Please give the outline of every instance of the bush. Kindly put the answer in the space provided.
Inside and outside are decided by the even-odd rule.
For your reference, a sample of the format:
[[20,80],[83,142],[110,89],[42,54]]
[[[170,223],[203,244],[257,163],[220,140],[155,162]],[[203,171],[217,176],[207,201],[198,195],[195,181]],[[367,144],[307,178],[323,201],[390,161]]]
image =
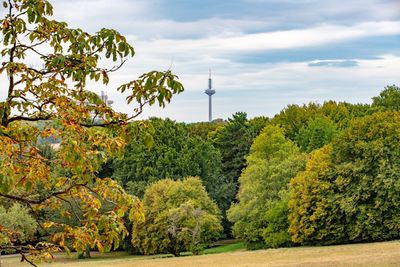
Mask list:
[[217,206],[209,197],[199,178],[189,177],[181,181],[174,181],[170,179],[161,180],[151,185],[146,189],[143,201],[145,220],[133,223],[132,244],[145,254],[170,253],[179,256],[180,252],[186,251],[190,251],[197,254],[213,240],[218,238],[222,230],[220,212]]
[[0,244],[7,244],[11,241],[7,237],[2,235],[2,232],[8,231],[12,233],[13,236],[19,244],[28,242],[34,240],[35,234],[37,230],[37,224],[33,217],[29,214],[29,210],[25,207],[15,202],[8,210],[0,206],[0,228],[4,228],[0,233]]

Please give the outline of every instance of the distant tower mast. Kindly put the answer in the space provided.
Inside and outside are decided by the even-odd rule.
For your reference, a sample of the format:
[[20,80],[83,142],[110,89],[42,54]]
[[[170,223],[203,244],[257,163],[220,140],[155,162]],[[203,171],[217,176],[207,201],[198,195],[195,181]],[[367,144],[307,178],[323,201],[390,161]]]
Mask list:
[[212,84],[211,73],[211,69],[209,72],[208,87],[208,88],[209,89],[205,90],[205,95],[206,93],[209,97],[209,122],[213,121],[212,120],[212,95],[216,94],[215,93],[215,90],[212,89]]

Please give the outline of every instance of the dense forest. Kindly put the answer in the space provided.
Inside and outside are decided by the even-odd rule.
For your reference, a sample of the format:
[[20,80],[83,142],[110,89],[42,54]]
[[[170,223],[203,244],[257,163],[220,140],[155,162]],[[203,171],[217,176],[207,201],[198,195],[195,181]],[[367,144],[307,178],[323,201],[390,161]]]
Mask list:
[[[248,119],[246,113],[238,112],[226,121],[219,120],[209,123],[180,123],[167,119],[154,118],[130,123],[126,134],[128,142],[124,154],[111,158],[98,169],[99,177],[110,177],[116,181],[130,194],[139,198],[144,211],[142,216],[126,218],[125,223],[132,235],[117,236],[125,250],[143,254],[169,253],[176,255],[184,251],[200,252],[214,240],[233,237],[244,240],[249,249],[303,245],[334,244],[399,239],[400,215],[400,160],[400,87],[388,86],[378,96],[373,98],[372,104],[353,104],[328,101],[322,104],[289,105],[273,118],[259,117]],[[43,233],[37,228],[27,209],[15,205],[0,209],[0,218],[10,228],[20,232],[20,242],[37,242]],[[59,152],[44,138],[41,142],[41,154],[51,160]],[[79,223],[68,214],[44,212],[41,216],[53,216],[52,221]],[[79,219],[82,212],[78,205],[73,204],[72,211]],[[66,172],[55,168],[53,172]],[[110,204],[102,206],[105,211]]]

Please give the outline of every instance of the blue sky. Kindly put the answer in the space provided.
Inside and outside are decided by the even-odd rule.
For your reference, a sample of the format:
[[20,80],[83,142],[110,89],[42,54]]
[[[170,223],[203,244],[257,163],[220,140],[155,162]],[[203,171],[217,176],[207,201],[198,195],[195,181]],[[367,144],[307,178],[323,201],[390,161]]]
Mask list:
[[135,59],[127,63],[121,71],[111,76],[112,82],[107,88],[93,86],[92,91],[106,90],[115,101],[114,107],[118,110],[129,113],[133,109],[123,103],[124,98],[115,91],[116,85],[133,79],[142,73],[154,69],[165,70],[172,66],[172,70],[178,75],[185,86],[185,92],[175,98],[165,109],[148,108],[140,118],[152,116],[169,117],[176,120],[190,122],[208,120],[207,96],[203,93],[207,86],[208,68],[212,69],[214,86],[217,93],[213,96],[214,106],[214,118],[228,118],[236,111],[246,111],[250,117],[262,115],[272,116],[289,104],[300,104],[312,101],[321,103],[325,100],[331,100],[367,103],[387,85],[395,84],[400,85],[400,0],[349,0],[345,1],[331,0],[233,0],[229,1],[213,0],[74,0],[58,0],[53,3],[55,10],[55,17],[68,22],[70,26],[93,32],[102,27],[113,28],[127,36],[136,49]]

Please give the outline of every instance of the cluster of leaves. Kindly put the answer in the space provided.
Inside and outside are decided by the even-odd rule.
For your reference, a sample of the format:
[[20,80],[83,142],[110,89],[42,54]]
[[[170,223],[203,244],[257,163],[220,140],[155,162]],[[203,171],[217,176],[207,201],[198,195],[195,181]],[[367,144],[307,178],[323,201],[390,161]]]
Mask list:
[[213,240],[217,239],[222,229],[220,212],[217,206],[209,197],[199,178],[189,177],[179,181],[168,179],[161,180],[153,184],[146,189],[143,201],[144,215],[144,219],[135,223],[134,222],[132,242],[134,246],[139,248],[142,253],[146,254],[169,253],[179,256],[182,251],[190,251],[196,254],[198,253]]
[[323,104],[310,103],[306,105],[289,105],[273,118],[271,121],[274,125],[278,125],[285,131],[285,136],[291,140],[296,142],[301,149],[306,152],[310,152],[314,149],[319,148],[326,144],[328,144],[339,131],[344,129],[347,127],[350,120],[356,117],[360,117],[371,114],[373,111],[369,105],[361,104],[338,103],[334,101],[328,101]]
[[223,223],[226,236],[231,236],[231,228],[232,224],[227,220],[226,213],[234,199],[234,198],[238,191],[239,185],[238,180],[240,175],[246,164],[245,156],[249,153],[250,147],[254,139],[264,127],[268,119],[264,117],[257,117],[248,121],[246,112],[237,112],[230,118],[226,124],[217,128],[213,131],[209,133],[208,137],[216,148],[220,151],[222,166],[222,173],[228,187],[227,188],[225,196],[225,201],[220,205],[224,219]]
[[399,200],[400,190],[399,183],[400,163],[399,159],[400,153],[400,112],[384,112],[354,120],[344,132],[328,146],[314,152],[307,163],[307,170],[298,174],[292,181],[293,188],[290,203],[290,231],[293,235],[293,240],[300,243],[320,243],[327,244],[332,243],[386,240],[399,238],[400,212]]
[[392,85],[384,89],[378,97],[374,97],[372,105],[352,105],[344,103],[327,102],[322,105],[311,104],[300,107],[293,104],[276,116],[255,140],[247,157],[247,165],[239,179],[240,185],[238,196],[238,203],[233,205],[229,211],[229,218],[233,223],[234,236],[245,239],[248,248],[285,246],[295,243],[304,245],[311,244],[326,244],[399,239],[400,212],[399,201],[400,145],[400,115],[398,111],[400,88]]
[[[7,209],[1,206],[0,207],[0,221],[3,228],[0,234],[0,244],[11,244],[11,241],[17,242],[23,244],[34,240],[37,229],[37,225],[35,219],[29,214],[29,210],[17,203],[14,203],[11,207]],[[14,235],[3,234],[7,232],[12,232]],[[10,240],[10,236],[14,238],[14,240]]]
[[232,205],[228,213],[228,218],[234,223],[233,232],[235,237],[245,240],[249,248],[255,245],[252,243],[266,243],[270,248],[290,244],[290,237],[287,231],[288,227],[287,216],[288,182],[298,171],[302,170],[304,163],[304,157],[300,152],[296,145],[291,141],[286,139],[281,128],[274,126],[267,126],[255,140],[247,157],[247,165],[239,179],[240,185],[240,189],[237,197],[239,202]]
[[[114,30],[106,29],[90,34],[80,29],[70,29],[66,23],[52,20],[53,8],[47,0],[9,0],[3,2],[1,13],[6,15],[0,21],[1,58],[0,75],[7,76],[4,95],[4,101],[0,102],[0,198],[26,204],[40,227],[49,231],[48,242],[26,248],[13,241],[12,231],[3,231],[10,242],[6,247],[12,247],[26,259],[26,253],[37,254],[42,249],[48,256],[50,246],[83,251],[89,246],[103,252],[118,247],[120,237],[128,234],[125,224],[124,216],[129,213],[132,220],[141,217],[141,204],[138,199],[129,195],[111,178],[99,178],[97,174],[102,164],[112,158],[123,154],[127,121],[140,114],[144,105],[157,103],[161,106],[169,102],[173,94],[181,92],[183,88],[172,73],[152,71],[117,88],[127,93],[127,101],[136,103],[131,115],[115,112],[94,93],[85,89],[89,80],[107,85],[109,81],[109,74],[119,69],[125,61],[134,55],[134,49],[121,34]],[[40,141],[48,138],[60,141],[57,151],[48,157],[41,152]],[[43,211],[58,213],[65,217],[74,216],[80,224],[74,225],[54,221],[43,215]],[[107,210],[102,209],[105,203],[110,204]],[[7,228],[1,220],[0,227]],[[102,67],[111,65],[116,64],[110,68]]]
[[155,118],[130,124],[130,141],[125,152],[123,159],[116,159],[111,165],[111,172],[113,177],[121,182],[128,192],[142,198],[146,187],[151,183],[166,178],[178,180],[188,176],[198,176],[202,181],[209,195],[217,204],[222,211],[225,234],[230,236],[230,226],[226,219],[226,213],[237,189],[237,177],[244,165],[244,158],[254,138],[266,123],[266,118],[258,118],[248,121],[245,113],[237,113],[226,124],[222,121],[215,121],[211,123],[197,123],[186,125],[182,123],[177,123],[168,119],[164,120]]
[[188,176],[199,176],[211,197],[219,204],[225,193],[221,191],[224,187],[224,181],[221,174],[221,163],[219,151],[213,147],[211,143],[196,136],[189,136],[186,125],[182,123],[178,123],[169,119],[162,119],[152,118],[145,122],[135,122],[130,124],[130,129],[129,136],[130,140],[125,151],[123,158],[114,160],[113,164],[113,177],[121,182],[128,192],[142,198],[146,187],[151,183],[166,178],[178,180]]

